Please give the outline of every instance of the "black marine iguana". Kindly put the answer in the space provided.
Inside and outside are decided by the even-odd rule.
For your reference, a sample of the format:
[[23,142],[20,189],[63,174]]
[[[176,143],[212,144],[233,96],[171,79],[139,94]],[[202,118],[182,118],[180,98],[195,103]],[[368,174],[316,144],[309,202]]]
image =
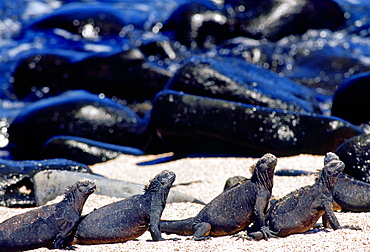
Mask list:
[[[370,211],[370,184],[359,180],[347,174],[342,172],[338,177],[334,186],[334,193],[333,195],[334,203],[338,204],[342,211],[362,212],[366,211]],[[333,160],[339,160],[339,158],[336,154],[332,153],[328,153],[325,158],[324,163],[325,164]]]
[[[339,174],[334,186],[334,190],[333,199],[334,199],[333,206],[334,210],[348,211],[353,212],[370,212],[370,183],[364,182],[353,177],[345,173],[345,169],[343,172]],[[306,175],[310,175],[312,172],[304,172],[296,170],[280,170],[275,172],[275,176],[279,174],[285,176],[290,175],[295,176]],[[224,189],[225,190],[242,181],[248,179],[242,176],[235,176],[231,177],[226,181]],[[325,164],[332,160],[340,160],[338,156],[334,153],[328,152],[324,161],[324,165]],[[270,199],[270,204],[272,204],[278,199]],[[283,174],[278,172],[283,171]]]
[[[339,229],[340,225],[334,213],[333,206],[333,197],[334,185],[339,175],[344,170],[344,163],[339,160],[332,160],[326,163],[324,167],[319,174],[319,177],[313,185],[303,187],[290,193],[277,201],[271,206],[266,216],[266,221],[270,230],[268,233],[272,237],[284,237],[291,234],[302,233],[312,228],[319,218],[325,214],[330,225],[334,230]],[[241,233],[234,236],[238,238],[249,239],[253,238],[258,239],[267,238],[260,230],[250,232],[250,229],[247,233]]]
[[181,235],[193,235],[193,240],[202,240],[210,238],[209,236],[220,236],[233,234],[245,229],[254,221],[256,226],[264,235],[268,236],[265,224],[265,216],[273,185],[273,176],[275,167],[277,163],[277,158],[271,154],[266,154],[259,159],[255,166],[253,174],[250,180],[246,180],[223,192],[215,198],[200,211],[197,216],[183,220],[167,221],[161,221],[160,226],[161,231],[167,233],[173,233]]
[[76,230],[73,241],[74,244],[93,244],[123,242],[134,239],[140,236],[149,229],[153,240],[158,241],[163,240],[159,226],[160,218],[165,207],[167,197],[176,176],[172,171],[164,170],[153,178],[146,188],[144,194],[135,195],[126,199],[107,205],[95,210],[82,219]]
[[62,201],[53,205],[49,205],[21,214],[15,216],[0,223],[0,251],[20,251],[44,247],[60,249],[67,247],[66,238],[76,227],[81,215],[82,209],[88,196],[94,192],[96,187],[92,181],[88,180],[81,180],[70,187]]

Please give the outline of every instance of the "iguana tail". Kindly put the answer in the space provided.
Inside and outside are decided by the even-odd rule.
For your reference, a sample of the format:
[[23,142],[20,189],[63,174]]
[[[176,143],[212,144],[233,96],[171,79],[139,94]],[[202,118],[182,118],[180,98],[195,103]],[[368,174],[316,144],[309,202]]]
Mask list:
[[194,218],[187,218],[189,219],[179,220],[169,220],[171,221],[164,220],[160,222],[160,228],[161,232],[170,234],[187,235],[193,235],[193,229],[192,227],[194,222]]

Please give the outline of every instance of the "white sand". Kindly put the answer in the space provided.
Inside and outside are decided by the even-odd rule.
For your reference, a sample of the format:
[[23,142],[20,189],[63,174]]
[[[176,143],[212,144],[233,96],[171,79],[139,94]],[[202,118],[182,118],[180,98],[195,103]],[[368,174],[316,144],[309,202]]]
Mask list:
[[[188,237],[162,234],[164,238],[180,238],[179,242],[170,240],[158,242],[151,242],[149,231],[135,240],[123,243],[104,245],[76,245],[76,251],[266,251],[270,252],[285,251],[370,251],[370,213],[347,213],[335,212],[341,225],[349,225],[362,227],[362,231],[346,229],[334,231],[330,229],[313,229],[304,234],[291,235],[285,238],[272,238],[267,241],[248,241],[236,240],[230,236],[218,237],[203,241],[187,240]],[[176,186],[176,190],[189,194],[205,202],[209,201],[222,192],[226,178],[237,175],[250,176],[249,167],[258,160],[251,158],[187,158],[160,164],[143,166],[137,165],[143,162],[155,160],[164,155],[135,157],[127,155],[123,155],[114,160],[92,166],[93,171],[111,178],[145,184],[158,173],[162,170],[166,169],[174,171],[177,176],[175,184],[188,182],[199,181],[186,186]],[[300,155],[291,157],[279,158],[276,170],[283,169],[295,169],[309,171],[315,171],[322,168],[323,156]],[[314,175],[295,177],[283,177],[275,176],[274,182],[273,195],[280,197],[300,187],[314,183]],[[179,219],[194,216],[202,209],[202,205],[191,203],[174,203],[166,205],[162,219]],[[84,213],[88,213],[94,209],[120,199],[96,195],[91,195],[85,205]],[[0,222],[14,215],[31,210],[0,207]],[[42,248],[33,251],[47,251],[48,249]]]

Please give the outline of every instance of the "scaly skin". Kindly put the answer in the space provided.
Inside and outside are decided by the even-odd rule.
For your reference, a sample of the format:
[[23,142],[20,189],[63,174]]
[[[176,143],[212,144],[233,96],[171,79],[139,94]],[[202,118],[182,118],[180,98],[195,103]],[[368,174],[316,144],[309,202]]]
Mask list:
[[[340,225],[334,213],[333,206],[333,199],[334,185],[339,175],[344,170],[344,163],[339,160],[329,160],[320,173],[319,177],[313,185],[303,187],[290,193],[277,201],[272,205],[268,212],[266,221],[269,225],[270,232],[271,236],[284,237],[293,234],[302,233],[312,228],[319,218],[325,214],[330,225],[334,230],[339,229]],[[257,239],[261,239],[265,237],[261,232],[257,231],[236,235],[237,238]]]
[[[343,211],[361,212],[365,212],[370,211],[370,184],[359,180],[345,173],[341,173],[338,177],[334,187],[334,193],[333,197],[334,199],[334,203],[338,204]],[[323,163],[327,163],[333,160],[339,160],[339,158],[336,154],[332,153],[328,154]]]
[[81,180],[73,185],[66,194],[64,199],[60,202],[55,204],[46,206],[18,215],[6,220],[0,224],[0,251],[20,251],[44,247],[59,249],[67,247],[67,235],[71,233],[76,227],[81,215],[82,209],[88,196],[94,192],[96,187],[92,181],[88,180]]
[[104,206],[92,212],[85,217],[78,226],[73,241],[74,244],[97,244],[122,242],[134,239],[140,236],[149,229],[152,237],[153,241],[158,241],[163,240],[159,227],[160,218],[165,207],[167,197],[170,189],[175,179],[175,174],[171,171],[165,170],[158,174],[155,178],[151,180],[143,195],[135,195],[126,199]]
[[161,221],[160,226],[162,232],[169,233],[173,233],[181,235],[193,235],[193,240],[202,240],[210,238],[210,236],[222,236],[236,233],[244,229],[254,222],[257,229],[262,231],[264,235],[268,236],[265,223],[265,216],[273,185],[273,178],[274,172],[277,162],[277,158],[271,154],[266,154],[257,162],[251,180],[247,180],[236,185],[223,192],[206,205],[195,217],[184,220],[169,221]]

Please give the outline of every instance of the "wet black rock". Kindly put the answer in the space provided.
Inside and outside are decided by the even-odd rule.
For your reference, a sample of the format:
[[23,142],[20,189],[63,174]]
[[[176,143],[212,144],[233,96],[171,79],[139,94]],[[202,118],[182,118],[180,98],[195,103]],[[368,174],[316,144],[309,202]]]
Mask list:
[[165,87],[168,89],[180,91],[191,94],[216,98],[277,109],[305,113],[321,113],[318,102],[310,89],[292,81],[290,79],[281,77],[271,71],[258,67],[255,65],[238,59],[211,57],[203,58],[199,57],[187,60]]
[[45,158],[63,158],[72,160],[89,165],[104,162],[115,158],[122,154],[133,155],[137,156],[146,154],[141,150],[133,147],[123,146],[101,142],[79,137],[69,136],[54,136],[46,142],[44,146],[43,145],[42,156]]
[[291,1],[269,0],[258,1],[238,0],[225,0],[224,5],[224,11],[227,15],[230,24],[234,24],[229,28],[233,30],[235,37],[242,36],[258,39],[265,38],[271,41],[276,41],[286,36],[305,33],[308,29],[324,29],[335,30],[345,26],[345,19],[344,12],[336,2],[330,0],[322,1],[311,0],[303,1]]
[[276,43],[265,40],[257,40],[244,37],[240,37],[228,40],[217,48],[217,55],[225,57],[237,57],[277,73],[281,76],[287,77],[298,83],[308,87],[319,95],[332,96],[337,87],[345,80],[356,74],[369,70],[369,66],[363,56],[369,50],[365,47],[359,45],[364,43],[360,40],[355,40],[354,43],[348,43],[348,39],[345,35],[345,32],[332,32],[328,30],[311,30],[302,35],[290,36],[280,40]]
[[342,118],[354,124],[358,124],[367,123],[370,121],[370,113],[368,108],[370,107],[370,99],[369,101],[370,93],[370,72],[366,72],[364,73],[355,75],[349,79],[343,82],[338,88],[334,94],[331,112],[332,115]]
[[0,206],[15,207],[32,207],[36,205],[32,177],[38,172],[46,170],[61,170],[85,173],[91,173],[91,171],[87,165],[65,159],[49,159],[45,160],[32,160],[22,161],[0,160]]
[[174,60],[178,58],[178,49],[175,48],[172,41],[170,41],[168,37],[162,35],[151,33],[144,33],[141,37],[140,46],[137,46],[143,54],[151,61],[161,61],[162,64],[171,64]]
[[64,51],[59,54],[43,54],[42,52],[27,57],[19,62],[13,74],[13,79],[12,90],[18,99],[32,101],[57,95],[69,90],[83,89],[96,94],[103,94],[108,97],[114,97],[125,100],[129,102],[135,102],[152,101],[156,93],[163,89],[166,83],[173,73],[153,62],[148,61],[142,52],[137,49],[130,49],[125,51],[105,53],[94,53],[87,57],[80,56],[77,60],[70,56],[70,52]]
[[168,80],[173,74],[169,71],[153,63],[146,60],[142,52],[137,49],[130,49],[130,50],[117,53],[98,53],[86,58],[75,64],[73,71],[71,89],[83,89],[98,94],[102,93],[108,97],[116,97],[131,102],[141,102],[153,99],[156,93],[162,90]]
[[51,54],[36,54],[27,57],[19,61],[13,73],[13,77],[12,90],[18,99],[25,99],[31,101],[56,95],[61,93],[69,89],[69,79],[72,69],[72,63],[69,57],[63,55]]
[[180,5],[163,24],[163,26],[160,31],[171,39],[179,42],[189,48],[208,48],[220,43],[230,37],[229,28],[227,24],[227,18],[221,11],[212,1],[204,0],[194,0],[187,2]]
[[41,150],[44,143],[53,136],[58,135],[69,135],[83,137],[99,141],[138,148],[142,147],[146,141],[146,133],[147,123],[127,107],[123,105],[106,98],[102,98],[84,91],[69,91],[59,96],[42,100],[35,102],[22,110],[18,116],[11,122],[8,130],[9,134],[10,147],[14,156],[18,159],[34,159],[40,156]]
[[265,67],[263,68],[269,69],[275,72],[279,72],[284,65],[286,56],[281,51],[278,53],[283,54],[278,57],[274,54],[276,50],[276,44],[272,42],[265,40],[258,40],[250,38],[244,37],[236,37],[226,41],[217,48],[217,55],[224,57],[237,57],[241,58],[246,61],[254,64],[260,67]]
[[345,162],[345,168],[343,172],[357,179],[365,182],[370,183],[370,152],[369,154],[370,146],[370,134],[360,134],[362,135],[355,136],[346,141],[335,150],[335,154],[337,154],[341,161]]
[[363,131],[347,122],[338,118],[319,115],[312,115],[290,112],[235,102],[186,94],[179,92],[168,90],[159,93],[154,103],[151,118],[151,122],[159,137],[173,148],[175,152],[192,153],[198,152],[219,153],[236,153],[246,155],[258,154],[270,152],[280,156],[296,155],[301,153],[316,154],[324,154],[335,149],[346,140],[356,135],[363,134]]
[[116,9],[106,4],[93,4],[73,3],[71,4],[66,4],[50,13],[43,16],[40,19],[36,20],[29,25],[25,27],[24,31],[31,29],[34,30],[48,30],[58,28],[66,31],[72,34],[78,35],[89,40],[97,39],[103,37],[119,36],[123,28],[128,23],[123,18],[120,12]]
[[281,72],[286,76],[306,86],[316,90],[316,92],[326,95],[331,96],[334,94],[337,88],[341,83],[352,75],[369,69],[367,65],[361,60],[359,56],[353,54],[352,50],[344,47],[342,43],[338,43],[338,45],[333,47],[329,45],[336,39],[333,39],[319,49],[311,50],[304,44],[308,45],[312,40],[307,41],[307,43],[300,43],[298,51],[294,58],[294,62],[291,69],[286,68]]

